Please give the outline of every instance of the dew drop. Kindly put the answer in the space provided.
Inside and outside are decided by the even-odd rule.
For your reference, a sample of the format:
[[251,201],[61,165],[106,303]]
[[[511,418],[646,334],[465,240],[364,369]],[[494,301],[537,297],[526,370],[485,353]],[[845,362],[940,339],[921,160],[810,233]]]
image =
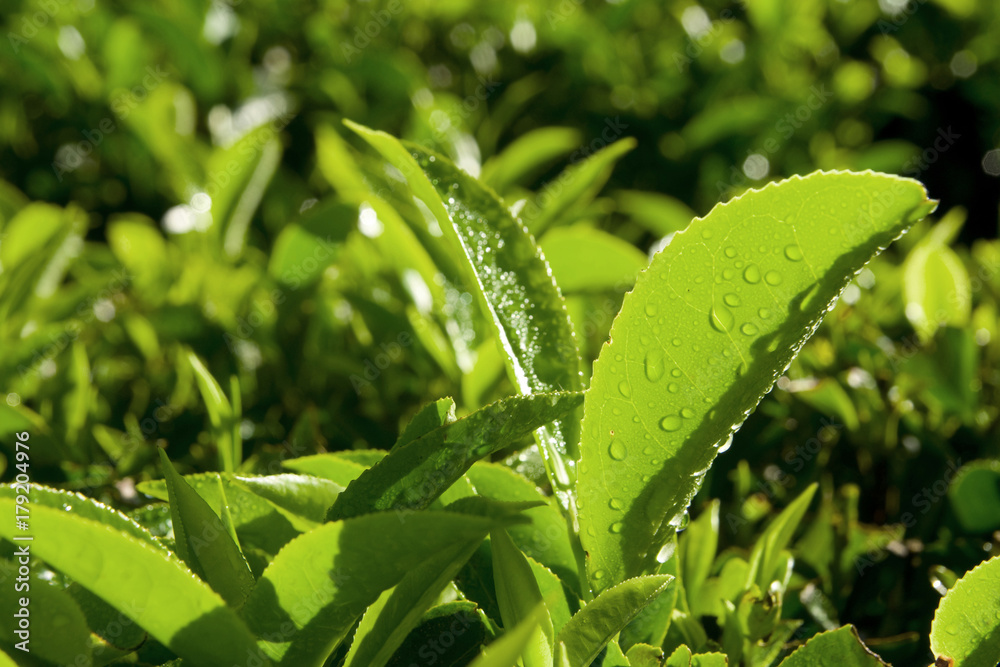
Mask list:
[[765,282],[771,286],[775,286],[781,284],[782,278],[780,274],[776,271],[771,270],[767,272],[764,277]]
[[731,280],[735,275],[735,271],[730,268],[725,268],[722,273],[722,278],[726,280]]
[[603,570],[599,569],[595,571],[594,571],[592,576],[595,580],[599,580],[604,578],[605,577],[605,573]]
[[677,415],[669,415],[660,420],[660,427],[667,432],[673,432],[679,430],[682,424],[681,418]]
[[801,248],[796,244],[790,244],[785,247],[784,252],[787,259],[797,262],[803,260],[803,254]]
[[741,305],[741,301],[738,295],[734,293],[728,293],[723,297],[723,301],[728,305],[734,307]]
[[731,246],[727,246],[724,251],[726,257],[731,258],[736,257],[737,253],[736,249]]
[[662,350],[655,348],[647,352],[644,365],[646,377],[652,382],[656,382],[664,375],[664,356]]
[[725,333],[732,329],[734,322],[734,317],[731,311],[721,304],[716,304],[711,311],[710,320],[712,325],[717,331]]
[[762,319],[769,319],[771,316],[771,311],[767,308],[763,308],[763,307],[758,310],[758,316]]
[[759,267],[754,264],[750,264],[745,268],[743,275],[745,281],[751,284],[756,284],[760,282],[761,278],[761,273]]
[[676,383],[672,382],[668,384],[667,388],[670,393],[677,393],[679,390],[679,385]]
[[631,390],[630,386],[627,381],[623,380],[618,385],[619,392],[622,396],[626,398],[631,398]]
[[671,376],[676,377],[681,377],[682,373],[679,368],[673,368],[671,371]]
[[609,506],[611,510],[622,511],[623,507],[620,501],[616,498],[612,497],[609,501]]
[[702,230],[701,236],[705,239],[709,239],[713,236],[711,230],[706,228],[706,229]]
[[744,334],[750,336],[755,335],[758,331],[758,327],[750,322],[746,322],[741,326],[740,331]]
[[673,346],[678,347],[682,344],[682,342],[680,338],[675,338],[671,341]]
[[656,304],[652,302],[647,302],[644,309],[647,316],[652,317],[656,316],[658,310]]
[[[624,526],[622,522],[614,522],[610,527],[610,532],[616,534],[620,534],[623,530]],[[596,573],[595,576],[596,579]]]
[[686,419],[692,419],[695,415],[695,411],[688,407],[686,407],[681,409],[680,413],[682,417]]
[[623,461],[627,456],[627,451],[624,445],[620,442],[616,440],[612,440],[608,450],[611,458],[617,461]]

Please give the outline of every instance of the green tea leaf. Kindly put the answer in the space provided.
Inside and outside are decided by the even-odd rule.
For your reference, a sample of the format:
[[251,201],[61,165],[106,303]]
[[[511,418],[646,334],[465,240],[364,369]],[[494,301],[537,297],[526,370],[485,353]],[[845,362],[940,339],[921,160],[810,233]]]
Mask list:
[[715,500],[706,508],[696,520],[690,523],[678,540],[678,557],[681,568],[681,578],[690,609],[695,607],[694,601],[700,598],[704,584],[715,560],[719,533],[719,501]]
[[683,600],[678,600],[678,596],[683,592],[680,577],[677,576],[678,558],[672,557],[659,566],[656,573],[669,575],[673,577],[664,590],[655,597],[622,631],[618,641],[623,648],[627,649],[638,643],[643,643],[659,646],[663,645],[673,618],[673,613],[676,607],[686,608]]
[[[249,656],[259,655],[254,640],[244,624],[220,597],[179,562],[165,552],[116,529],[59,509],[35,505],[31,514],[32,553],[90,590],[176,653],[198,665],[240,664]],[[0,525],[0,536],[10,541],[17,534],[13,522]],[[14,516],[14,500],[0,498],[0,512]]]
[[620,211],[651,232],[661,237],[684,229],[697,216],[689,206],[676,198],[658,193],[639,191],[618,191],[615,195]]
[[675,650],[663,665],[663,667],[726,667],[729,663],[726,655],[719,653],[695,654],[686,646],[682,645]]
[[201,496],[185,482],[173,467],[163,450],[158,449],[168,491],[177,552],[193,571],[210,585],[231,607],[239,608],[254,587],[254,579],[246,560],[221,519]]
[[521,135],[505,147],[503,151],[486,162],[483,166],[481,177],[482,181],[500,193],[505,192],[511,185],[520,182],[560,156],[567,154],[580,145],[581,139],[579,131],[573,128],[557,127],[541,127]]
[[948,490],[948,494],[952,509],[963,527],[970,532],[986,532],[1000,528],[1000,460],[981,460],[972,462],[962,467],[955,476]]
[[779,667],[885,667],[886,663],[864,645],[853,626],[847,625],[838,629],[815,635],[781,662]]
[[[574,594],[569,592],[565,584],[557,575],[534,559],[529,556],[524,555],[530,566],[542,598],[545,603],[551,619],[554,635],[558,634],[579,607],[579,599]],[[569,595],[576,598],[571,609]],[[512,528],[507,528],[508,535],[512,532]],[[522,548],[518,545],[519,550],[523,552]]]
[[[220,480],[225,489],[225,493],[234,527],[242,543],[258,547],[270,554],[276,554],[284,544],[302,532],[315,527],[318,523],[296,515],[278,506],[239,483],[240,478],[217,473],[204,473],[184,476],[184,480],[207,502],[213,512],[220,514],[223,510],[223,499],[219,489]],[[136,489],[146,495],[162,500],[167,500],[169,496],[165,481],[155,480],[139,483]]]
[[107,229],[108,244],[115,256],[132,275],[137,286],[147,291],[154,300],[160,296],[153,291],[161,282],[169,277],[169,262],[168,247],[165,239],[152,220],[144,216],[135,214],[113,216],[109,221]]
[[260,645],[278,665],[320,666],[347,634],[355,622],[383,591],[396,585],[410,572],[447,549],[478,544],[491,531],[507,521],[448,512],[421,512],[402,516],[384,513],[328,523],[293,540],[277,555],[261,577],[242,611],[244,618],[261,641]]
[[510,667],[516,665],[532,641],[539,626],[547,615],[544,604],[540,603],[528,618],[515,627],[509,630],[502,636],[483,649],[483,653],[474,661],[467,667]]
[[513,397],[499,401],[456,421],[438,428],[404,446],[395,448],[385,457],[355,480],[337,499],[327,516],[327,520],[347,518],[375,511],[424,509],[465,473],[477,460],[511,445],[540,427],[574,410],[583,401],[580,393],[556,393]]
[[268,272],[281,283],[295,289],[314,283],[328,266],[336,260],[340,245],[355,226],[358,214],[357,208],[330,197],[311,207],[301,214],[297,221],[287,224],[275,239],[268,262]]
[[565,644],[570,665],[574,667],[588,667],[606,645],[633,619],[666,588],[673,577],[666,575],[649,575],[628,580],[603,592],[585,606],[566,624],[557,638],[559,642]]
[[480,609],[472,602],[461,600],[439,605],[424,614],[419,626],[408,635],[389,663],[392,667],[411,667],[415,658],[439,667],[464,667],[479,654],[482,646],[495,636],[488,620]]
[[545,496],[529,481],[504,465],[487,463],[481,461],[472,466],[466,474],[477,495],[499,501],[541,502],[545,505],[524,512],[530,523],[510,527],[507,532],[520,550],[553,572],[580,595],[581,588],[579,575],[566,521],[551,498]]
[[905,314],[923,341],[930,340],[939,327],[948,325],[961,327],[967,325],[971,312],[971,301],[972,289],[969,275],[959,256],[949,246],[927,244],[916,247],[907,258],[904,264],[903,286],[906,303]]
[[290,518],[294,525],[299,525],[304,530],[312,527],[296,520],[297,516],[315,524],[322,523],[327,512],[345,488],[331,481],[307,475],[280,474],[264,476],[233,476],[233,483],[248,489],[253,493],[266,499]]
[[[493,326],[515,386],[522,395],[558,391],[574,391],[582,388],[579,356],[563,299],[533,239],[507,209],[494,193],[443,157],[413,144],[403,145],[390,135],[347,123],[406,177],[414,196],[424,203],[463,255],[469,288],[478,294],[485,314]],[[576,420],[567,418],[541,429],[536,433],[550,478],[557,491],[568,492],[573,482],[579,430]]]
[[637,276],[648,263],[647,255],[625,241],[603,231],[581,225],[553,229],[545,235],[540,244],[545,257],[561,290],[566,293],[585,291],[625,291],[633,285]]
[[933,207],[919,182],[871,173],[829,172],[793,178],[744,195],[719,206],[675,236],[642,273],[612,326],[611,342],[602,349],[585,402],[579,487],[581,532],[591,584],[597,591],[653,568],[661,546],[674,531],[712,461],[810,335],[855,271]]
[[954,660],[954,667],[996,667],[1000,650],[1000,598],[997,593],[1000,589],[1000,557],[993,557],[966,573],[948,592],[939,604],[931,628],[930,639],[931,649],[935,656]]
[[365,471],[367,467],[350,461],[334,453],[325,453],[296,458],[282,462],[282,466],[290,470],[322,478],[331,481],[345,488]]
[[272,123],[267,123],[243,135],[232,145],[218,149],[210,156],[206,166],[206,189],[211,198],[210,212],[214,223],[213,229],[220,237],[226,254],[234,258],[242,253],[250,221],[280,161],[282,150],[281,143],[275,135]]
[[767,591],[774,580],[783,560],[781,553],[789,544],[794,533],[805,514],[819,485],[814,483],[808,487],[774,519],[764,532],[759,536],[751,553],[746,585],[747,590],[756,583],[760,591]]
[[410,632],[420,624],[423,614],[432,606],[443,589],[455,576],[479,545],[478,541],[453,546],[432,557],[406,574],[400,583],[382,592],[378,599],[366,610],[355,633],[353,642],[344,662],[345,667],[383,667],[403,644]]
[[[525,207],[523,218],[529,230],[539,236],[551,226],[566,218],[568,213],[589,203],[598,193],[609,178],[615,164],[638,144],[635,138],[628,137],[605,146],[582,160],[574,162],[559,175],[541,188],[536,198]],[[586,154],[582,149],[579,153]]]
[[432,402],[422,407],[402,431],[392,448],[400,447],[420,438],[435,429],[455,421],[456,417],[454,399],[446,397]]
[[[493,560],[494,585],[504,628],[513,628],[531,617],[535,608],[545,603],[529,562],[503,529],[492,531],[490,541]],[[554,632],[551,617],[547,612],[542,618],[537,632],[525,648],[522,657],[524,667],[548,667],[552,664],[554,649]]]
[[239,431],[233,427],[239,416],[234,414],[233,409],[218,382],[194,352],[187,351],[187,359],[194,372],[197,383],[209,416],[213,434],[218,449],[220,466],[224,472],[233,472],[242,461],[242,444],[238,436]]
[[629,663],[630,667],[660,667],[664,656],[662,648],[652,646],[645,644],[636,644],[629,649],[626,653],[626,657]]

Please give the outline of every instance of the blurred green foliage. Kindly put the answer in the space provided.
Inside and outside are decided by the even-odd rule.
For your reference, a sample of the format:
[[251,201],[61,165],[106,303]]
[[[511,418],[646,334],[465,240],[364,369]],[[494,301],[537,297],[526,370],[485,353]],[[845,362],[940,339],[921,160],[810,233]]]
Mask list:
[[[920,178],[942,211],[858,275],[822,328],[712,469],[693,510],[720,498],[718,575],[731,553],[745,553],[770,516],[814,481],[820,481],[818,517],[796,541],[796,567],[784,614],[806,620],[800,636],[851,621],[887,658],[907,665],[923,658],[931,614],[942,586],[999,548],[998,456],[1000,244],[996,240],[1000,5],[986,0],[753,0],[742,4],[651,0],[473,3],[466,0],[293,3],[179,1],[113,4],[84,0],[5,0],[0,71],[0,446],[11,456],[15,431],[32,431],[34,479],[130,507],[142,502],[133,484],[157,477],[155,445],[165,446],[185,472],[236,467],[247,472],[279,472],[282,460],[323,451],[389,447],[419,404],[450,394],[464,413],[513,392],[486,324],[471,295],[450,280],[455,268],[419,206],[401,193],[395,174],[340,125],[346,117],[435,148],[494,187],[536,235],[565,291],[587,371],[649,250],[720,200],[777,177],[822,168],[876,169]],[[524,453],[511,464],[542,483],[540,460]]]

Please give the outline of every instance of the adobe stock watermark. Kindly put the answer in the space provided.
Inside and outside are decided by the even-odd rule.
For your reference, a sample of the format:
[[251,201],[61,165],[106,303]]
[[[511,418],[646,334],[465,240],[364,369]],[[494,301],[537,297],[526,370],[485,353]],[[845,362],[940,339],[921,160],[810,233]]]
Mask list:
[[[902,166],[901,171],[903,175],[913,178],[917,178],[939,160],[962,136],[949,127],[938,129],[935,138],[931,144],[917,155],[906,161]],[[896,202],[900,196],[907,196],[910,192],[905,183],[899,181],[884,189],[873,199],[872,203],[860,211],[858,219],[861,224],[870,227],[874,224],[874,219],[884,215]],[[863,234],[863,229],[851,227],[847,230],[858,234]]]
[[[711,22],[699,6],[695,10],[700,14],[699,18],[702,25],[693,35],[689,29],[687,43],[683,52],[674,52],[673,61],[677,71],[682,73],[697,59],[703,54],[705,49],[721,35],[726,25],[732,22],[735,18],[734,12],[728,7],[720,12],[718,20]],[[688,11],[693,10],[693,7],[684,13],[688,16]],[[685,25],[686,31],[689,26]]]
[[363,363],[364,370],[360,375],[356,373],[352,374],[349,379],[356,394],[360,395],[363,390],[371,386],[387,368],[402,357],[404,350],[413,344],[415,338],[405,331],[398,334],[394,340],[387,343],[382,343],[379,347],[380,351],[372,357],[365,359]]
[[542,211],[558,194],[562,192],[573,177],[572,166],[586,159],[621,138],[629,125],[621,120],[619,115],[604,118],[604,126],[599,135],[586,144],[580,147],[570,155],[570,164],[558,177],[544,184],[535,197],[527,202],[521,211],[519,217],[526,222],[536,218]]
[[479,622],[479,617],[473,612],[464,610],[455,614],[451,623],[434,638],[427,637],[416,651],[416,657],[419,661],[412,659],[406,667],[428,667],[438,664],[456,642],[458,638],[465,634],[468,630]]
[[368,9],[368,20],[362,25],[355,25],[353,39],[341,41],[341,52],[348,64],[375,40],[379,35],[396,17],[402,13],[404,8],[402,0],[390,0],[384,9]]
[[[265,299],[254,299],[249,312],[245,317],[236,316],[236,327],[233,333],[227,332],[223,334],[223,338],[230,352],[237,354],[239,345],[251,342],[255,331],[276,315],[278,307],[286,301],[287,296],[284,289],[277,288],[270,291]],[[311,253],[283,272],[280,280],[293,290],[298,289],[321,266],[325,266],[333,256],[334,248],[337,244],[329,235],[318,240]]]
[[898,11],[894,13],[888,18],[881,18],[877,21],[876,26],[882,35],[888,35],[896,32],[912,17],[927,0],[910,0],[903,2],[897,1],[890,3],[898,7]]
[[[822,417],[820,421],[820,427],[815,436],[797,445],[782,458],[793,473],[789,473],[777,466],[769,466],[763,480],[758,480],[755,486],[757,502],[762,505],[775,499],[779,490],[791,487],[796,479],[795,474],[801,472],[807,463],[817,457],[824,446],[832,442],[845,426],[831,417]],[[739,513],[727,512],[726,521],[730,531],[735,532],[740,527],[749,523],[750,519],[747,515],[746,503],[740,506]]]
[[127,270],[121,268],[113,273],[108,285],[91,299],[78,304],[76,311],[76,319],[68,323],[64,331],[54,335],[50,334],[50,343],[34,353],[31,360],[27,365],[19,364],[17,369],[22,378],[28,375],[49,377],[55,370],[53,359],[75,341],[86,326],[90,325],[96,319],[109,322],[115,314],[114,302],[120,298],[129,284],[131,277]]
[[[868,539],[866,552],[854,562],[859,576],[863,575],[865,571],[885,559],[890,552],[904,557],[909,551],[905,545],[900,543],[892,526],[882,526],[878,534]],[[921,516],[925,515],[946,495],[951,482],[962,465],[961,459],[948,460],[943,476],[914,494],[910,500],[911,510],[918,510]],[[912,511],[907,511],[900,515],[900,521],[905,531],[916,526],[918,516]]]
[[432,112],[430,118],[431,129],[437,141],[442,143],[449,138],[450,133],[454,132],[491,97],[500,84],[490,76],[477,75],[478,84],[474,91],[463,99],[457,110],[449,111],[438,109]]
[[729,179],[717,181],[715,185],[720,199],[732,190],[749,186],[751,179],[755,181],[766,177],[769,163],[768,157],[778,152],[786,141],[792,138],[799,129],[833,98],[833,93],[823,84],[816,84],[810,87],[808,98],[792,111],[777,119],[768,135],[754,147],[746,150],[747,157],[741,165],[731,165]]
[[111,102],[112,115],[104,118],[94,128],[82,131],[83,140],[60,148],[51,166],[58,180],[62,182],[64,175],[74,171],[83,165],[107,137],[118,130],[119,123],[125,119],[148,98],[149,94],[167,78],[168,73],[158,65],[146,67],[146,73],[140,83],[114,97]]
[[71,0],[40,0],[35,3],[39,10],[22,15],[19,32],[8,31],[8,40],[14,53],[19,55],[21,47],[25,45],[37,35],[55,16],[61,7],[69,4]]

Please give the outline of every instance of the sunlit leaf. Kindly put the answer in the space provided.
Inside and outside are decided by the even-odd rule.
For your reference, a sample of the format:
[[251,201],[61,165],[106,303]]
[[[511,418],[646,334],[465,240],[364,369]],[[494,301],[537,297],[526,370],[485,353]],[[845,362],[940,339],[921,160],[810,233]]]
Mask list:
[[319,667],[348,633],[355,622],[383,591],[396,585],[411,571],[448,549],[459,546],[477,544],[491,530],[510,521],[446,512],[421,512],[400,517],[388,512],[328,523],[293,540],[275,558],[259,579],[257,585],[242,610],[243,617],[261,640],[261,646],[276,664]]
[[[34,505],[31,516],[32,554],[89,589],[179,655],[189,659],[195,664],[234,664],[258,654],[253,638],[243,623],[218,595],[174,558],[138,539],[98,522],[55,508]],[[10,541],[17,535],[14,522],[0,526],[0,536]],[[14,516],[14,500],[0,498],[0,509],[10,516]]]
[[221,519],[201,496],[176,472],[163,450],[158,449],[168,492],[177,552],[193,571],[204,579],[232,607],[239,608],[254,586],[254,580],[246,560]]
[[[579,390],[583,386],[579,372],[579,357],[563,300],[534,241],[521,224],[513,218],[494,193],[441,156],[413,144],[403,145],[390,135],[351,123],[351,127],[370,143],[405,176],[413,193],[430,211],[464,258],[469,287],[479,294],[484,313],[493,327],[515,385],[521,394]],[[570,417],[540,429],[537,434],[550,478],[557,489],[566,492],[572,484],[579,425]]]
[[592,585],[597,591],[650,569],[717,454],[810,335],[856,270],[934,206],[918,182],[883,175],[834,172],[793,178],[722,204],[675,236],[639,278],[612,327],[611,342],[602,349],[585,402],[579,496],[583,545],[589,556],[588,569]]
[[853,626],[848,625],[835,630],[822,633],[810,639],[780,663],[780,667],[883,667],[887,664],[864,645]]
[[996,667],[1000,650],[1000,597],[996,594],[1000,589],[1000,557],[995,557],[980,564],[965,574],[940,602],[931,627],[930,639],[931,649],[935,656],[952,660],[954,667]]
[[545,235],[541,242],[541,247],[559,286],[565,292],[612,290],[622,292],[632,287],[638,274],[649,263],[646,255],[627,242],[600,230],[580,225],[553,229]]
[[395,448],[383,459],[366,471],[339,496],[327,516],[328,520],[347,518],[369,512],[395,510],[416,510],[426,507],[465,473],[477,460],[511,445],[540,427],[574,410],[583,401],[580,393],[561,393],[513,397],[501,400],[454,422],[443,425],[404,446]]
[[670,575],[649,575],[628,580],[603,592],[585,606],[564,626],[557,639],[566,646],[570,665],[574,667],[587,667],[608,643],[638,614],[663,591],[672,579]]

